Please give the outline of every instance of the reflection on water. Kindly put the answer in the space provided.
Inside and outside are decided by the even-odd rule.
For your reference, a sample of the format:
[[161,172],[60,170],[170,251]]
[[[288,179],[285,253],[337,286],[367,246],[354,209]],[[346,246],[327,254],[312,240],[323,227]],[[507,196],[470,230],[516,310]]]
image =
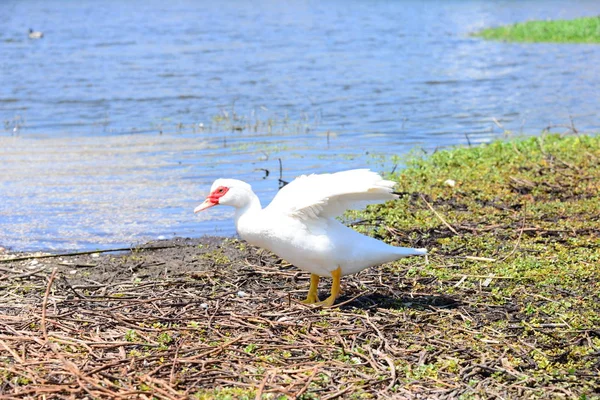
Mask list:
[[[385,168],[378,153],[369,153],[355,148],[354,140],[334,138],[334,134],[307,134],[302,140],[298,135],[287,136],[239,132],[224,134],[198,133],[140,134],[30,138],[24,137],[3,137],[0,152],[3,168],[0,186],[3,200],[0,209],[0,243],[17,243],[19,249],[60,249],[101,248],[175,236],[199,236],[203,234],[231,235],[235,232],[231,221],[232,209],[218,207],[197,215],[192,214],[193,208],[204,199],[215,177],[236,177],[251,182],[265,204],[276,194],[279,175],[279,158],[283,167],[282,178],[289,179],[305,171],[324,170],[326,166],[336,169],[352,168],[359,164],[370,163],[376,168]],[[370,139],[374,144],[383,138],[375,136]]]
[[[469,38],[468,33],[483,27],[531,19],[567,18],[600,13],[597,1],[550,2],[525,1],[367,2],[306,2],[236,1],[227,5],[192,1],[72,2],[27,0],[2,3],[0,102],[0,245],[21,249],[62,249],[108,247],[171,235],[232,234],[234,229],[225,209],[194,216],[191,212],[216,177],[237,177],[251,182],[265,203],[276,193],[280,157],[286,180],[303,173],[369,166],[379,170],[393,167],[379,164],[379,154],[403,154],[417,146],[426,148],[487,141],[501,133],[492,117],[512,131],[535,135],[550,124],[567,123],[572,115],[579,130],[598,130],[597,106],[600,102],[600,45],[508,44]],[[28,28],[44,31],[44,39],[29,40]]]

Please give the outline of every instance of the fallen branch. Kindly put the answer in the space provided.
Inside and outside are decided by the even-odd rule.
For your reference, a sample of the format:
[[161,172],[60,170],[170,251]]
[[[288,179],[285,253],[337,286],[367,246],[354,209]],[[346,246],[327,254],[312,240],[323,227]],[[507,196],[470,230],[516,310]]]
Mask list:
[[131,248],[133,247],[98,250],[66,253],[54,254],[32,255],[12,258],[4,259],[0,260],[0,263],[8,263],[16,261],[20,261],[34,259],[54,258],[61,257],[68,257],[73,256],[95,254],[99,253],[118,252],[123,251],[146,250],[154,250],[175,248],[180,246],[158,246],[156,247],[147,247]]

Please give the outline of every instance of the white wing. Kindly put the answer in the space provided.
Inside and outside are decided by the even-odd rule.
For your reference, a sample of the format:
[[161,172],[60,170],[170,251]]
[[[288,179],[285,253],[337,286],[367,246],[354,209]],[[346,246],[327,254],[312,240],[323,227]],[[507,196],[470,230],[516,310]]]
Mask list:
[[281,189],[267,208],[270,211],[276,211],[305,220],[314,220],[320,218],[327,218],[339,216],[349,209],[360,209],[369,204],[379,203],[399,197],[392,193],[395,182],[383,179],[380,175],[367,169],[356,169],[330,174],[324,174],[302,175]]

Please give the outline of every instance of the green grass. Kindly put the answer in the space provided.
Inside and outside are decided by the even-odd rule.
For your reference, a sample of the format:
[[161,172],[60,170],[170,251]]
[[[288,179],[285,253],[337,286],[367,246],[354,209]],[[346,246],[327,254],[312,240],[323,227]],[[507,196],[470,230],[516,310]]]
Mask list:
[[[597,359],[593,356],[600,345],[600,339],[595,335],[588,344],[571,340],[581,332],[594,331],[600,326],[600,139],[596,136],[544,136],[510,141],[500,141],[472,148],[460,148],[437,152],[430,156],[411,160],[408,168],[392,176],[399,184],[398,191],[408,193],[398,201],[371,208],[366,212],[352,216],[380,226],[374,233],[389,242],[416,247],[427,247],[430,251],[430,267],[414,273],[426,277],[434,276],[443,284],[438,288],[439,295],[458,295],[471,292],[466,299],[473,304],[512,309],[505,317],[484,323],[489,332],[502,332],[507,343],[515,345],[529,337],[536,337],[536,345],[527,355],[537,363],[533,375],[550,382],[555,376],[568,381],[570,371],[588,370]],[[526,365],[525,358],[512,360],[515,365]],[[457,182],[454,188],[444,183],[448,178]],[[398,272],[407,268],[400,262]],[[439,216],[433,213],[426,202],[436,210]],[[454,228],[455,234],[442,220]]]
[[[482,315],[477,317],[485,332],[501,333],[505,344],[517,346],[533,337],[535,345],[528,349],[528,356],[511,359],[511,365],[523,366],[534,359],[535,367],[529,373],[541,382],[579,380],[581,393],[588,393],[593,383],[573,372],[593,370],[600,341],[595,333],[586,344],[580,332],[597,332],[600,320],[600,138],[596,136],[563,136],[553,134],[510,141],[500,141],[472,148],[457,148],[410,160],[406,169],[391,177],[399,182],[397,190],[407,193],[398,201],[374,207],[352,216],[379,226],[373,233],[386,241],[413,247],[427,247],[430,251],[430,267],[412,272],[417,276],[434,277],[440,282],[438,295],[462,296],[476,307],[512,310],[493,321]],[[396,265],[400,273],[410,265],[407,260]],[[444,183],[449,178],[457,182],[454,188]],[[430,204],[440,216],[435,215],[426,203]],[[454,228],[455,234],[442,220]],[[440,367],[433,366],[432,374]]]
[[531,21],[505,26],[490,28],[474,33],[474,36],[482,37],[486,39],[497,40],[501,40],[513,42],[545,42],[568,43],[600,43],[600,16],[596,17],[587,17],[570,20],[536,21]]
[[[587,297],[592,287],[600,293],[600,269],[596,267],[600,261],[600,243],[597,236],[600,231],[600,138],[592,136],[572,136],[546,135],[514,141],[500,141],[481,146],[440,151],[428,157],[410,160],[408,168],[391,177],[399,181],[398,191],[409,193],[398,201],[371,208],[359,217],[377,221],[392,229],[380,229],[378,234],[388,240],[408,241],[411,245],[429,247],[433,254],[449,256],[460,268],[435,272],[440,277],[446,278],[463,274],[504,276],[507,282],[501,286],[510,292],[520,282],[531,282],[539,294],[562,298],[561,290]],[[575,313],[573,317],[577,324],[588,326],[590,321],[600,322],[599,315],[584,315]],[[426,200],[458,234],[453,233],[428,207],[423,207]],[[496,260],[491,262],[475,262],[464,257],[486,258]],[[443,182],[453,179],[457,184],[452,188]]]

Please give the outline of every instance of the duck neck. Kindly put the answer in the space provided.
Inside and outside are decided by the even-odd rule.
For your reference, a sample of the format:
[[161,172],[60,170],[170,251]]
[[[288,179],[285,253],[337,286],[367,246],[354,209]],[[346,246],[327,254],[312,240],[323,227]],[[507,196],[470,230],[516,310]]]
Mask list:
[[244,206],[236,209],[235,214],[234,218],[237,227],[239,222],[242,217],[254,214],[262,210],[262,207],[259,198],[253,193],[251,193],[250,201]]

